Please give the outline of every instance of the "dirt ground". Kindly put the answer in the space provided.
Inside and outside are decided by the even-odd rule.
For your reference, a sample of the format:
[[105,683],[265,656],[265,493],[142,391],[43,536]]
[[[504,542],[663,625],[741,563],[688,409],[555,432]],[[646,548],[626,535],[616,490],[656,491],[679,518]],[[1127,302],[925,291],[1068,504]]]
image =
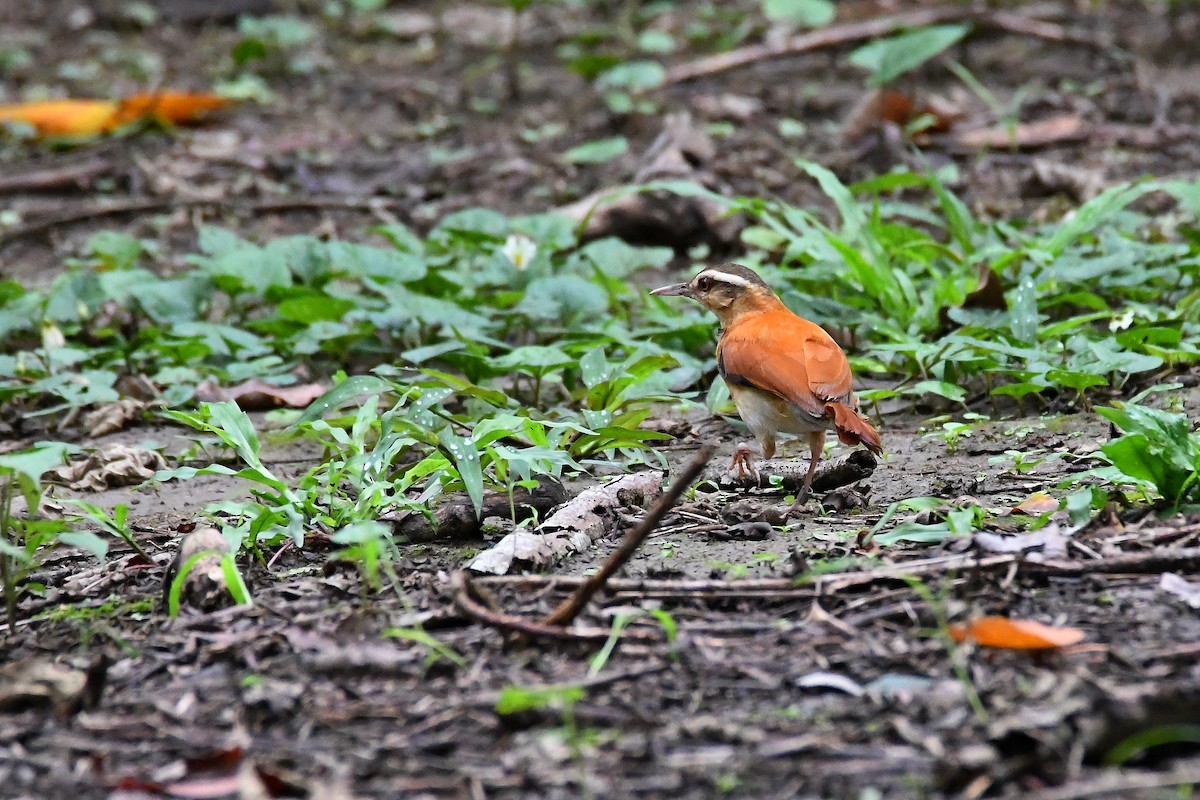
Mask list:
[[[245,488],[219,477],[88,497],[105,508],[125,501],[154,566],[115,551],[106,565],[63,554],[34,576],[49,592],[23,600],[18,631],[0,643],[5,663],[39,656],[82,670],[108,663],[99,704],[71,715],[30,708],[0,714],[0,795],[17,798],[256,797],[745,797],[750,798],[1189,797],[1200,776],[1195,724],[1200,717],[1200,616],[1158,585],[1162,572],[1196,573],[1200,516],[1101,513],[1059,558],[989,552],[968,538],[876,548],[864,537],[894,501],[928,495],[1006,509],[1076,473],[1110,430],[1098,417],[1008,418],[980,425],[955,444],[923,431],[923,410],[899,407],[882,420],[887,456],[860,489],[863,507],[808,510],[762,540],[730,539],[728,526],[783,504],[780,497],[697,494],[672,512],[579,624],[607,631],[618,614],[662,607],[679,625],[674,641],[644,612],[598,675],[588,676],[588,660],[604,642],[523,640],[466,618],[454,608],[452,574],[490,541],[406,547],[400,592],[362,597],[355,572],[327,567],[328,545],[289,550],[249,571],[256,605],[170,619],[158,607],[163,570],[198,508]],[[216,221],[255,239],[296,232],[353,237],[379,219],[398,218],[420,229],[450,210],[479,205],[514,214],[541,211],[626,179],[661,127],[659,115],[616,117],[553,54],[556,43],[600,18],[599,9],[535,5],[528,16],[522,96],[511,100],[494,61],[495,8],[469,5],[430,58],[428,37],[332,26],[304,52],[314,71],[270,75],[271,105],[244,104],[201,129],[139,135],[63,150],[0,142],[0,178],[50,170],[68,177],[46,189],[0,188],[0,276],[44,284],[94,231],[115,228],[156,240],[168,266],[193,249],[197,221]],[[962,155],[927,148],[929,160],[958,167],[957,190],[981,213],[1052,216],[1080,198],[1037,178],[1037,164],[1061,164],[1104,185],[1145,175],[1195,177],[1200,171],[1200,12],[1188,7],[1106,2],[1082,12],[1065,3],[1072,26],[1114,43],[1106,50],[1012,34],[982,33],[957,55],[1003,103],[1025,90],[1022,119],[1078,110],[1090,125],[1088,136],[1031,151]],[[795,156],[821,161],[849,180],[871,175],[892,152],[877,143],[847,145],[837,126],[862,95],[861,75],[846,71],[840,49],[775,61],[664,89],[661,111],[687,110],[703,122],[729,122],[704,170],[729,191],[820,206],[819,192],[789,167]],[[143,90],[148,79],[199,90],[228,75],[236,30],[230,19],[190,17],[183,2],[162,1],[163,22],[145,30],[128,23],[121,4],[98,1],[3,5],[0,27],[33,58],[0,74],[0,99],[10,102],[31,86],[93,96]],[[986,612],[1082,628],[1084,643],[1044,656],[948,647],[937,625]],[[613,549],[616,534],[554,570],[564,579],[476,579],[505,611],[535,620]],[[669,458],[676,467],[703,441],[719,440],[725,461],[739,436],[730,424],[691,413]],[[495,706],[509,686],[582,686],[582,692],[518,713],[499,715]],[[621,133],[631,152],[602,166],[569,165],[557,156],[569,146]],[[317,455],[279,443],[268,460],[286,476],[302,473]],[[1105,766],[1113,747],[1148,729],[1170,741]],[[389,5],[396,27],[419,30],[433,3]],[[420,626],[458,655],[452,658],[384,631]],[[1014,470],[1005,450],[1059,454],[1027,473]],[[172,441],[180,431],[143,426],[112,439]],[[929,68],[910,80],[925,90],[951,92],[946,73]],[[702,16],[699,5],[679,4],[667,23],[681,26]],[[846,2],[838,13],[866,17],[888,3]],[[803,136],[780,137],[782,119],[801,122]],[[664,578],[692,580],[695,591],[665,590]],[[1092,571],[1088,555],[1101,554],[1118,569]],[[968,114],[986,114],[982,100],[966,98]],[[521,138],[531,128],[552,131],[539,142]]]

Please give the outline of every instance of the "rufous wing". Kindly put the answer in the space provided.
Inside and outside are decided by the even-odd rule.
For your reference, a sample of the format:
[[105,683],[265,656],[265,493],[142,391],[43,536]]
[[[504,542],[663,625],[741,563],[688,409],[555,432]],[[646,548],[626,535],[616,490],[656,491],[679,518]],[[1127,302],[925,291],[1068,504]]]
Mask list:
[[817,417],[828,416],[826,404],[831,401],[842,403],[851,402],[852,377],[847,359],[836,343],[818,326],[787,311],[780,311],[751,316],[726,329],[718,349],[722,372],[729,381],[749,384],[784,398]]

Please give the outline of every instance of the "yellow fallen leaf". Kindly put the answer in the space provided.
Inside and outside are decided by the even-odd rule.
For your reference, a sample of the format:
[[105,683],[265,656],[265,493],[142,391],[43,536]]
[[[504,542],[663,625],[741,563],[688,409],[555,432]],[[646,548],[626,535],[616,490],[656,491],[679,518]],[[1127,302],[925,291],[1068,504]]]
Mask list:
[[1059,500],[1043,492],[1037,492],[1032,494],[1019,504],[1013,508],[1013,511],[1032,516],[1056,512],[1060,506]]
[[1075,644],[1085,639],[1085,632],[1076,628],[1048,626],[1034,620],[1017,620],[996,616],[977,619],[965,625],[950,625],[949,635],[956,641],[973,640],[982,646],[1000,648],[1033,650],[1059,648]]
[[99,134],[111,129],[117,113],[117,102],[101,100],[51,100],[0,106],[0,123],[18,122],[32,126],[39,136],[86,136]]

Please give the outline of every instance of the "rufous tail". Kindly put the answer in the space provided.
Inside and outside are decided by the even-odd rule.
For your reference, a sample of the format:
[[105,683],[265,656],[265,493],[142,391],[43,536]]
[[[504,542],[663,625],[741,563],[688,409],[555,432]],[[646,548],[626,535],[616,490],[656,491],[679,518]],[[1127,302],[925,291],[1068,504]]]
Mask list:
[[859,412],[849,406],[839,402],[828,402],[825,406],[827,415],[832,417],[839,440],[843,443],[849,445],[862,444],[875,455],[879,455],[882,451],[882,445],[880,436],[868,419]]

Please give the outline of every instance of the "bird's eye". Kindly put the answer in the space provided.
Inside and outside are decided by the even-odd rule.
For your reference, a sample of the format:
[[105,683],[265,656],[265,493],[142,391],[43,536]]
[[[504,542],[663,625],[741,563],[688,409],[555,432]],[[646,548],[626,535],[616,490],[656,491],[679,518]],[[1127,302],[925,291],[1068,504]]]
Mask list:
[[707,291],[711,288],[712,282],[711,278],[705,277],[701,277],[697,282],[697,287],[702,291]]

